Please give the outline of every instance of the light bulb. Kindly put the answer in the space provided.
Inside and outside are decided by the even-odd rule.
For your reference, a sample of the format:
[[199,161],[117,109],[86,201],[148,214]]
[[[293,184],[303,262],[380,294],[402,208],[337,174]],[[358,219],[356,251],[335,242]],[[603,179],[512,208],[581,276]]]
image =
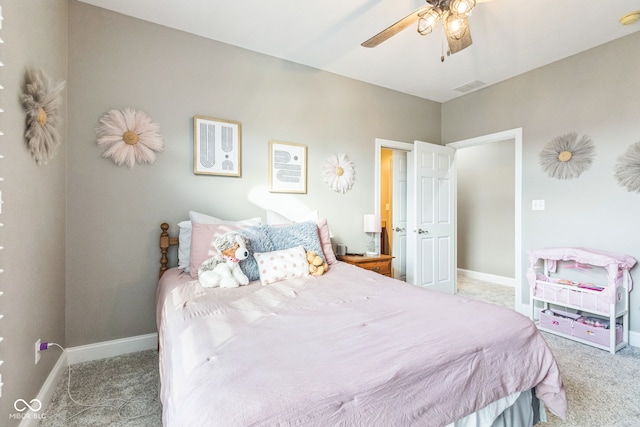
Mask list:
[[455,14],[461,17],[465,18],[471,15],[471,13],[476,4],[476,0],[453,0],[450,4],[450,10]]

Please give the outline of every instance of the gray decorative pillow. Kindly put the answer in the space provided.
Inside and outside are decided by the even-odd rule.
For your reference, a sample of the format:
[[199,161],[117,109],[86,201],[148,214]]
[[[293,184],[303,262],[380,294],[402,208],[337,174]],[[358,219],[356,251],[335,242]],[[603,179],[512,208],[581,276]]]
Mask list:
[[306,251],[312,250],[326,262],[320,241],[316,222],[312,221],[307,221],[288,225],[276,226],[268,226],[268,233],[275,250],[283,250],[299,246],[303,246]]
[[239,263],[241,269],[251,282],[260,278],[259,271],[256,259],[253,257],[253,253],[258,253],[271,252],[276,250],[269,236],[267,225],[260,225],[237,231],[248,240],[248,249],[250,253],[249,257]]

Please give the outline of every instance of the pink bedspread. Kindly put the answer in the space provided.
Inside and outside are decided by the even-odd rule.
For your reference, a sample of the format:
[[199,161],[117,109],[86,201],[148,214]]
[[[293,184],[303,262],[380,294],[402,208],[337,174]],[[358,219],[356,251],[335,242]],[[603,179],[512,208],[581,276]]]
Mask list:
[[509,309],[420,288],[343,263],[336,263],[325,276],[291,279],[263,287],[258,282],[236,289],[203,288],[176,269],[167,270],[160,281],[157,317],[160,341],[160,370],[162,383],[163,421],[165,426],[226,426],[279,425],[327,426],[340,425],[367,426],[443,426],[512,393],[536,387],[536,394],[551,411],[563,418],[566,414],[566,397],[556,363],[542,336],[529,319]]

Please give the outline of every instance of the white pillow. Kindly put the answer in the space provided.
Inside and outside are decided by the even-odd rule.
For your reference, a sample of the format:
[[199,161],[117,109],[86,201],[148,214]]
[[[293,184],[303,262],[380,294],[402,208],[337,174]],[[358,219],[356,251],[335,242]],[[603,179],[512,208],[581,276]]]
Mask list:
[[317,210],[309,212],[300,218],[293,220],[286,217],[274,211],[266,210],[266,217],[268,225],[276,225],[291,224],[299,222],[314,221],[318,221],[319,219]]
[[190,220],[178,222],[179,232],[178,261],[178,268],[182,269],[186,272],[190,272],[190,252],[191,244],[192,222],[203,224],[234,224],[252,226],[262,224],[262,219],[258,217],[237,221],[223,220],[219,218],[193,211],[189,211]]
[[261,284],[266,285],[290,278],[309,276],[309,265],[306,257],[306,253],[303,246],[297,246],[289,249],[264,253],[254,253],[253,255],[257,262],[259,271]]
[[191,244],[192,224],[190,220],[178,222],[179,232],[178,259],[178,268],[182,269],[186,272],[189,272],[190,248]]

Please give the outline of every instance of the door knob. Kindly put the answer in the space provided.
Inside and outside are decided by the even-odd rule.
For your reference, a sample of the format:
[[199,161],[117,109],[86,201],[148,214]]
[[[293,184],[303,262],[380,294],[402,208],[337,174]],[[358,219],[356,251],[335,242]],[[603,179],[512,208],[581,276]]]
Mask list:
[[405,231],[405,228],[395,227],[394,231],[398,232]]
[[429,232],[426,230],[418,229],[418,234],[426,234]]

